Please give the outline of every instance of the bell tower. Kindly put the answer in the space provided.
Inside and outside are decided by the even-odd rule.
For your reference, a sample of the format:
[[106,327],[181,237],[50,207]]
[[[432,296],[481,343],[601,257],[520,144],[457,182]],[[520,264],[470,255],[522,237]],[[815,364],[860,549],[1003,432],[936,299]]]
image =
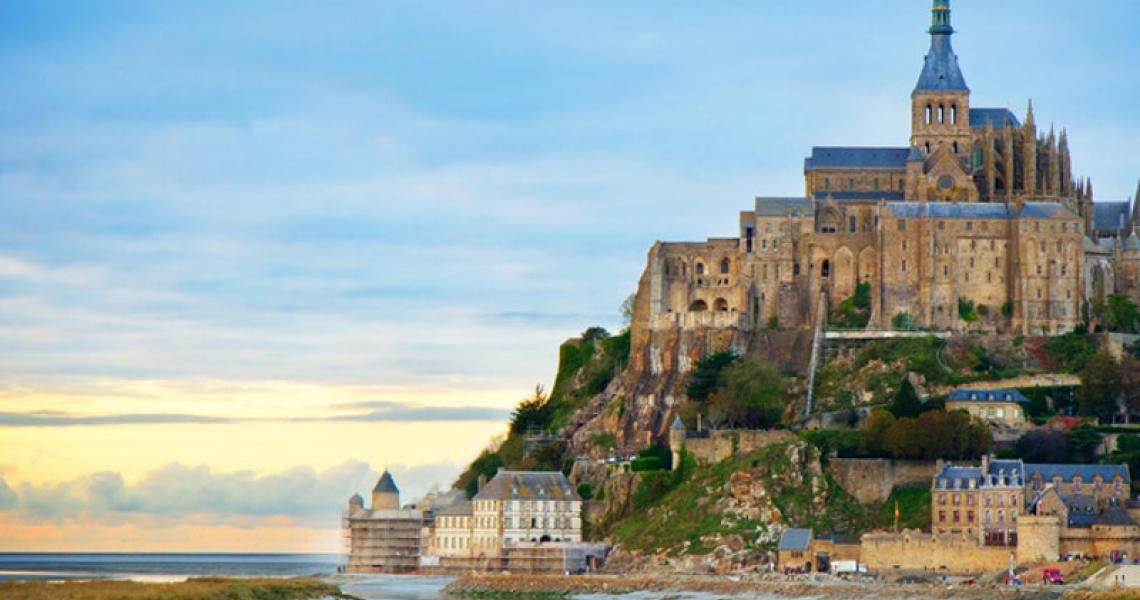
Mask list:
[[923,69],[912,93],[912,132],[910,140],[911,145],[919,148],[927,159],[940,147],[944,146],[957,158],[968,157],[971,150],[972,137],[969,120],[969,91],[952,48],[950,39],[954,31],[951,25],[949,0],[933,0],[930,49],[925,57]]

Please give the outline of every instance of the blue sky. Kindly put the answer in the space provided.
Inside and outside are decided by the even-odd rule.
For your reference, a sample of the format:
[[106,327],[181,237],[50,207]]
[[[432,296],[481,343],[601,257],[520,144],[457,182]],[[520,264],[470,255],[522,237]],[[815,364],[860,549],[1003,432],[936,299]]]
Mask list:
[[[617,306],[633,291],[651,242],[729,235],[753,196],[802,194],[802,160],[813,144],[903,145],[909,132],[909,96],[928,44],[929,3],[922,0],[808,1],[753,3],[573,2],[0,2],[0,140],[0,389],[24,399],[68,393],[67,406],[31,401],[24,409],[81,411],[80,420],[159,412],[197,413],[188,407],[104,402],[103,390],[156,381],[183,390],[205,379],[234,387],[267,381],[354,387],[400,390],[398,401],[438,417],[446,406],[505,411],[538,381],[551,380],[560,341],[594,324],[620,328]],[[1068,127],[1076,173],[1092,176],[1098,200],[1123,200],[1134,192],[1140,169],[1138,2],[954,1],[955,45],[976,106],[1009,106],[1020,116],[1032,96],[1039,125]],[[254,404],[204,418],[257,418]],[[268,470],[279,467],[234,460],[214,468]],[[168,461],[197,465],[196,457],[171,452]],[[479,449],[456,449],[453,468]],[[135,427],[189,427],[173,423],[135,423]]]

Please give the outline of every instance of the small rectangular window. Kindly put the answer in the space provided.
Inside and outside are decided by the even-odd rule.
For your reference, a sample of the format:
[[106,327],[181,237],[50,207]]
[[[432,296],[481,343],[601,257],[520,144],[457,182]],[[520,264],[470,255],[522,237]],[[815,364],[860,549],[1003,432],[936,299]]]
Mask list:
[[897,223],[898,223],[898,230],[901,231],[905,231],[906,229],[906,220],[904,219],[899,219]]

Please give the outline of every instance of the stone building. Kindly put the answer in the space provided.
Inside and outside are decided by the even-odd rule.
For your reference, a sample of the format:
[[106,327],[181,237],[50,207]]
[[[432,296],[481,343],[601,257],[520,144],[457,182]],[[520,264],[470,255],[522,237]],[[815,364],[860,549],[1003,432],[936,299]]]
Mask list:
[[347,550],[346,572],[383,573],[405,573],[418,569],[421,553],[422,531],[426,523],[424,511],[418,509],[400,508],[399,491],[390,473],[385,470],[372,491],[370,508],[365,508],[363,498],[355,493],[348,502],[348,509],[342,518]]
[[530,572],[580,570],[605,556],[604,546],[583,543],[581,515],[582,501],[561,472],[499,471],[492,480],[483,485],[470,501],[458,490],[429,494],[416,504],[400,507],[398,489],[390,473],[385,471],[373,489],[371,507],[367,509],[358,493],[351,498],[343,520],[346,539],[348,572],[402,573],[417,570],[452,572],[471,569],[498,570],[513,568]]
[[1026,423],[1024,407],[1029,401],[1016,389],[991,389],[985,390],[964,388],[951,391],[946,402],[946,410],[963,410],[977,418],[990,423],[1013,427],[1024,427]]
[[972,106],[971,94],[952,48],[949,0],[933,0],[931,44],[911,95],[910,140],[900,147],[814,147],[804,162],[805,194],[801,197],[757,197],[753,209],[740,212],[738,236],[697,242],[657,242],[651,249],[635,309],[634,334],[716,328],[748,332],[764,328],[807,328],[826,318],[827,309],[852,295],[860,282],[868,285],[872,296],[869,328],[887,329],[902,321],[943,330],[1007,331],[1030,334],[1066,332],[1082,320],[1084,304],[1119,290],[1140,296],[1140,221],[1135,203],[1093,204],[1092,183],[1073,175],[1067,131],[1039,133],[1031,102],[1022,121],[1007,109]]

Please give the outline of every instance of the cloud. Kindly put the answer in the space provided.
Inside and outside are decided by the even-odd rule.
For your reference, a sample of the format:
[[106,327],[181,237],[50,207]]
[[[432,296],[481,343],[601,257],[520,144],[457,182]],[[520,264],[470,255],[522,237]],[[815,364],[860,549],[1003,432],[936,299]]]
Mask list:
[[[261,519],[284,517],[308,523],[334,521],[350,494],[369,491],[379,476],[378,471],[362,461],[350,460],[322,471],[306,466],[298,466],[271,474],[257,474],[251,471],[217,472],[206,466],[189,466],[175,462],[150,471],[131,484],[120,473],[112,471],[91,473],[63,482],[44,484],[21,483],[17,494],[0,479],[0,510],[13,511],[24,521],[71,521],[89,519],[102,523],[113,522],[120,518],[179,517],[195,516],[214,522],[232,522],[236,517]],[[459,466],[448,463],[411,466],[393,465],[389,467],[400,486],[404,503],[413,502],[433,487],[447,486],[458,473]]]
[[0,511],[6,511],[16,507],[18,503],[18,497],[15,491],[10,487],[9,487],[4,478],[0,475]]
[[275,423],[344,422],[435,422],[502,421],[509,415],[509,410],[498,407],[476,406],[431,406],[385,401],[367,401],[337,405],[355,411],[344,414],[334,414],[325,416],[277,417],[223,417],[207,415],[167,413],[137,413],[94,415],[85,415],[62,411],[0,412],[0,426],[15,427],[58,427],[126,425],[223,424],[268,422]]

